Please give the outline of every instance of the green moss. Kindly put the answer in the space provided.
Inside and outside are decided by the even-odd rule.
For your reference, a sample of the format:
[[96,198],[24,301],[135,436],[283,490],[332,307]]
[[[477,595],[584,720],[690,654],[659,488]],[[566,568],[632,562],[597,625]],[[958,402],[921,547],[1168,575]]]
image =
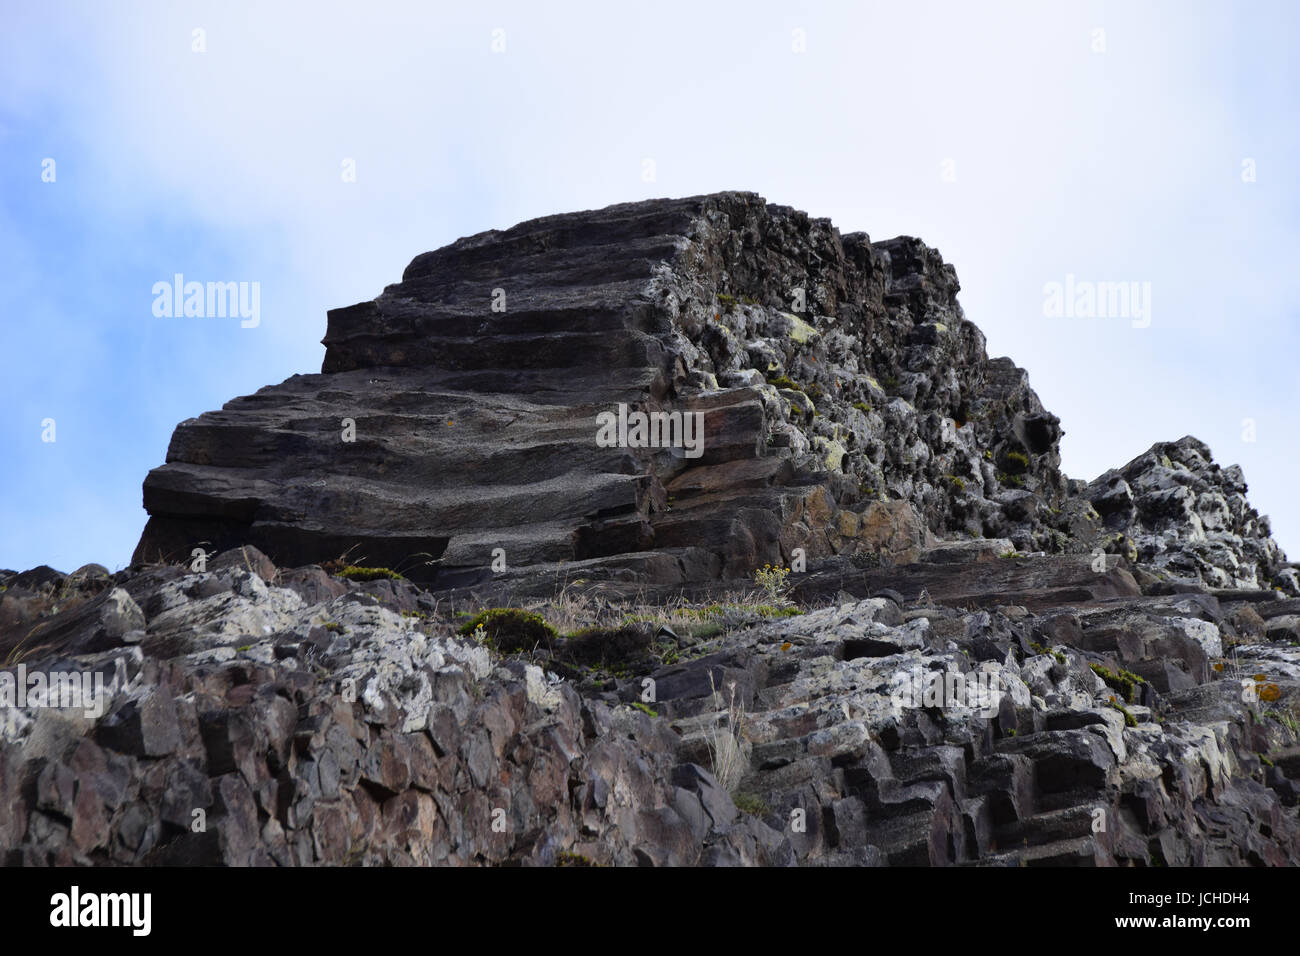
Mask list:
[[1260,761],[1264,766],[1271,767],[1275,766],[1273,761],[1262,753],[1257,754]]
[[1138,724],[1136,717],[1122,705],[1115,701],[1110,701],[1109,706],[1117,710],[1123,715],[1126,727],[1136,727]]
[[1064,665],[1067,663],[1067,659],[1064,653],[1057,651],[1053,651],[1052,653],[1054,657],[1059,664]]
[[801,390],[798,384],[785,375],[778,375],[774,376],[770,375],[767,378],[767,383],[779,389]]
[[949,474],[944,476],[951,486],[956,492],[961,493],[965,491],[965,480],[959,476]]
[[733,803],[740,812],[755,816],[761,816],[769,812],[771,808],[762,798],[756,795],[744,792],[733,795]]
[[864,402],[855,402],[852,407],[865,414],[870,414],[872,411],[872,407]]
[[556,630],[539,615],[516,608],[495,608],[485,610],[461,626],[459,633],[466,636],[473,635],[479,626],[483,627],[486,644],[498,653],[507,654],[530,650],[539,645],[551,647],[558,636]]
[[236,648],[237,652],[243,653],[248,651],[252,648],[253,644],[246,644],[248,645],[243,645]]
[[658,712],[654,710],[647,705],[638,701],[630,702],[630,706],[651,717],[657,717],[659,716]]
[[1130,702],[1135,702],[1138,687],[1146,683],[1144,679],[1137,675],[1122,669],[1117,672],[1113,672],[1101,665],[1094,663],[1089,663],[1090,669],[1110,687],[1123,695],[1124,699]]
[[338,576],[351,580],[363,582],[384,579],[403,580],[402,575],[388,568],[380,567],[365,567],[350,565],[337,572]]
[[791,413],[794,415],[803,415],[803,409],[798,405],[793,403],[791,405]]
[[779,607],[771,605],[761,605],[756,608],[758,615],[767,618],[783,618],[795,616],[802,614],[803,610],[797,607]]
[[565,851],[557,854],[555,867],[592,867],[597,865],[584,855]]
[[1018,451],[1009,451],[1003,456],[1004,466],[1010,474],[1021,474],[1028,471],[1030,463],[1029,458],[1025,454]]

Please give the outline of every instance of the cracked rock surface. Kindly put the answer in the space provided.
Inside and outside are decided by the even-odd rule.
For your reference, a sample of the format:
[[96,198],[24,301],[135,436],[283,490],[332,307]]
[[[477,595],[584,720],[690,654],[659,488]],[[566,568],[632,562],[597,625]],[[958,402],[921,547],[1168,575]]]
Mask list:
[[[130,568],[0,571],[0,859],[9,864],[150,865],[1276,865],[1300,864],[1300,578],[1247,498],[1245,478],[1193,437],[1164,443],[1089,482],[1061,473],[1060,428],[1011,359],[987,357],[982,333],[961,313],[955,269],[914,237],[876,242],[749,193],[734,192],[545,217],[422,254],[375,300],[329,313],[324,366],[180,424],[143,490],[149,519]],[[703,447],[601,447],[596,416],[618,409],[701,415]],[[480,609],[526,606],[561,626],[509,647],[469,621]],[[767,564],[795,570],[767,588],[754,575]]]

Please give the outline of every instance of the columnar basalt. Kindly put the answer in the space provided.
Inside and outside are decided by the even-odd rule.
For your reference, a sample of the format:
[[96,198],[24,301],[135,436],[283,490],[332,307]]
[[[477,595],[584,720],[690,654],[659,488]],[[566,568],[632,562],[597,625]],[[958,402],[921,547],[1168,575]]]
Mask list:
[[[1300,849],[1300,579],[1247,499],[1244,477],[1192,437],[1165,443],[1088,483],[1060,470],[1060,428],[1011,359],[993,358],[957,303],[957,275],[935,250],[910,237],[879,242],[741,192],[546,217],[421,254],[378,299],[329,313],[324,366],[181,424],[143,491],[150,517],[130,568],[0,572],[0,854],[22,864],[1298,865]],[[6,695],[31,673],[104,676],[93,710]],[[523,620],[511,641],[492,629]]]

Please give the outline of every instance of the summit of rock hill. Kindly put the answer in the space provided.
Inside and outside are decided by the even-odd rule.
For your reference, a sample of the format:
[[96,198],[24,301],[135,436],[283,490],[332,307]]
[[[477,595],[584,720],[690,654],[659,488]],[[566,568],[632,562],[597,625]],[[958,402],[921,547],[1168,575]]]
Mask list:
[[988,357],[982,332],[962,314],[956,270],[914,237],[877,242],[750,193],[731,192],[544,217],[421,254],[376,299],[329,312],[322,372],[291,377],[177,426],[165,460],[143,483],[148,521],[128,569],[0,571],[0,854],[8,864],[1033,865],[1300,865],[1300,578],[1247,498],[1245,478],[1192,436],[1166,442],[1088,482],[1060,471],[1061,426],[1011,359]]

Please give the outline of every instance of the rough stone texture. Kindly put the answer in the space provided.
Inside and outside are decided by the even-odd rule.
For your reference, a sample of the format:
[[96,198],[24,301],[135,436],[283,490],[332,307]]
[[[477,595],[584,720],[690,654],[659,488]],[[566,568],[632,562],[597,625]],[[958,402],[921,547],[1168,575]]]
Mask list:
[[[982,333],[961,314],[955,271],[934,251],[911,237],[878,242],[744,192],[547,217],[468,238],[413,260],[402,279],[373,301],[330,312],[322,374],[297,376],[178,426],[165,463],[144,482],[150,520],[135,554],[138,562],[254,543],[280,565],[297,566],[350,554],[441,588],[532,580],[561,569],[587,578],[669,585],[743,576],[762,563],[790,563],[797,547],[809,557],[862,553],[912,561],[933,535],[1005,538],[1021,551],[1128,553],[1136,540],[1173,572],[1213,583],[1296,586],[1263,521],[1245,506],[1239,472],[1210,465],[1208,450],[1184,439],[1167,469],[1156,452],[1125,467],[1127,486],[1071,484],[1059,470],[1060,427],[1010,359],[986,357]],[[704,413],[704,454],[689,459],[681,448],[599,448],[596,416],[622,403],[634,410]],[[1166,530],[1190,514],[1201,524],[1179,538]],[[497,547],[505,551],[505,575],[490,568]],[[355,441],[344,441],[345,418],[355,423]]]
[[[10,864],[357,865],[1299,865],[1300,646],[1292,639],[1246,641],[1236,628],[1245,608],[1265,623],[1286,616],[1292,602],[1229,600],[1204,590],[1146,596],[1106,571],[1099,595],[1080,597],[1067,557],[988,559],[939,547],[898,572],[923,576],[931,593],[912,599],[916,578],[899,575],[890,596],[846,598],[793,617],[742,624],[686,648],[674,660],[648,660],[591,694],[566,677],[562,651],[499,657],[390,593],[335,579],[343,593],[312,603],[236,563],[205,573],[120,572],[112,586],[148,612],[143,638],[100,651],[85,650],[101,619],[74,610],[47,614],[62,643],[45,645],[25,668],[104,674],[102,712],[32,705],[8,708],[0,734],[0,847]],[[740,762],[733,780],[713,776],[719,733],[735,730]],[[970,591],[1001,594],[1006,602],[967,607]],[[849,585],[873,591],[880,571],[861,571]],[[653,715],[636,707],[648,679],[654,683]],[[907,695],[932,677],[938,698]],[[1137,674],[1126,690],[1103,678]],[[977,680],[998,691],[981,699]]]
[[[1249,503],[1240,469],[1219,467],[1195,438],[1164,444],[1087,484],[1060,473],[1059,428],[1010,359],[986,357],[982,333],[961,315],[954,269],[915,238],[876,242],[742,192],[547,217],[420,255],[377,300],[330,312],[323,372],[292,378],[178,426],[165,463],[145,479],[148,523],[130,569],[0,571],[0,849],[9,864],[450,865],[1297,865],[1300,857],[1300,580]],[[504,656],[457,632],[464,606],[514,603],[563,590],[617,623]],[[617,407],[704,413],[704,449],[597,447],[596,415]],[[763,565],[794,563],[799,549],[808,563],[790,578],[798,615],[729,603]],[[33,673],[90,675],[95,693],[75,701],[5,700],[6,689]],[[704,627],[683,633],[619,616],[628,598],[690,600]],[[342,564],[397,567],[405,578],[347,579]],[[210,553],[205,571],[190,568],[193,549]]]

